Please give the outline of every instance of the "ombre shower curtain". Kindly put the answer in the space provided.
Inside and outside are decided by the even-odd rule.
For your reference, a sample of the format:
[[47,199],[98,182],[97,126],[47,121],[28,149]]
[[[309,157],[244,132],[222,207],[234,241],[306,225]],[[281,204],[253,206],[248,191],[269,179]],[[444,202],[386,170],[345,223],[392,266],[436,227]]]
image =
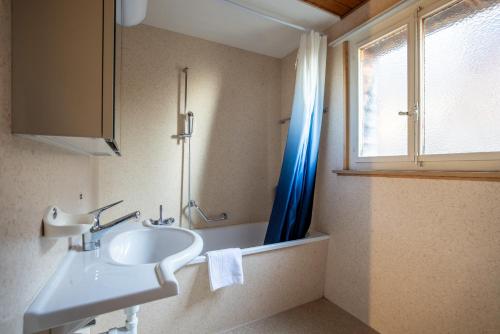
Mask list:
[[296,78],[294,96],[291,117],[281,171],[274,202],[264,243],[267,244],[298,239],[305,237],[311,221],[319,145],[323,110],[323,105],[327,43],[326,37],[316,32],[309,32],[301,36],[297,59]]

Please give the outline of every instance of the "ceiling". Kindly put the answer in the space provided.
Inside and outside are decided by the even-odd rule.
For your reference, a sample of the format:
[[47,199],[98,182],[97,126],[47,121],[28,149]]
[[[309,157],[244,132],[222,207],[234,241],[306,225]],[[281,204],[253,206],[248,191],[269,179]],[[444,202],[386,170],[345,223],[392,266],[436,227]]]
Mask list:
[[[144,24],[208,40],[261,54],[278,58],[282,58],[298,47],[301,31],[285,26],[281,24],[254,14],[249,11],[222,0],[149,0],[147,15]],[[266,14],[306,28],[322,31],[329,27],[340,19],[338,16],[298,0],[234,0],[239,4]]]
[[353,10],[361,5],[368,0],[302,0],[312,5],[330,12],[341,17],[345,16]]

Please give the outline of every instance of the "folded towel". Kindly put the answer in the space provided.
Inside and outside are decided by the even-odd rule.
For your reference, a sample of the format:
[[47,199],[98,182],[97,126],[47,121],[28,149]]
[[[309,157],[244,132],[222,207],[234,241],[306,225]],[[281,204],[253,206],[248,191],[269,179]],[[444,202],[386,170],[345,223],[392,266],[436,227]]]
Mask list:
[[231,248],[230,249],[226,249],[207,252],[210,283],[210,288],[212,292],[220,288],[236,284],[243,284],[244,280],[242,265],[242,253],[240,248]]

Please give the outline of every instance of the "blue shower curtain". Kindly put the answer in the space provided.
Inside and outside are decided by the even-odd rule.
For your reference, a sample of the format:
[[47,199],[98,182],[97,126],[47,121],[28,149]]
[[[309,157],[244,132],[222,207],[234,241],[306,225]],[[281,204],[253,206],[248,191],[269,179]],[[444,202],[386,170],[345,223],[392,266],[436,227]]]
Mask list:
[[310,32],[301,36],[300,45],[297,58],[297,63],[295,89],[291,117],[281,171],[274,202],[264,243],[267,244],[303,238],[307,232],[311,221],[317,164],[323,108],[326,54],[326,37],[316,32]]

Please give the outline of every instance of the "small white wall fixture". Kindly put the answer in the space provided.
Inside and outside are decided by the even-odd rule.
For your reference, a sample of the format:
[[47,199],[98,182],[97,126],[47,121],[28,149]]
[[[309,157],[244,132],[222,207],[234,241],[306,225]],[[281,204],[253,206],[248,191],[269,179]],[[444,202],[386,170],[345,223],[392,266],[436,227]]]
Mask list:
[[122,0],[117,2],[117,21],[121,26],[129,27],[137,25],[141,23],[145,19],[147,11],[148,4],[148,0]]

